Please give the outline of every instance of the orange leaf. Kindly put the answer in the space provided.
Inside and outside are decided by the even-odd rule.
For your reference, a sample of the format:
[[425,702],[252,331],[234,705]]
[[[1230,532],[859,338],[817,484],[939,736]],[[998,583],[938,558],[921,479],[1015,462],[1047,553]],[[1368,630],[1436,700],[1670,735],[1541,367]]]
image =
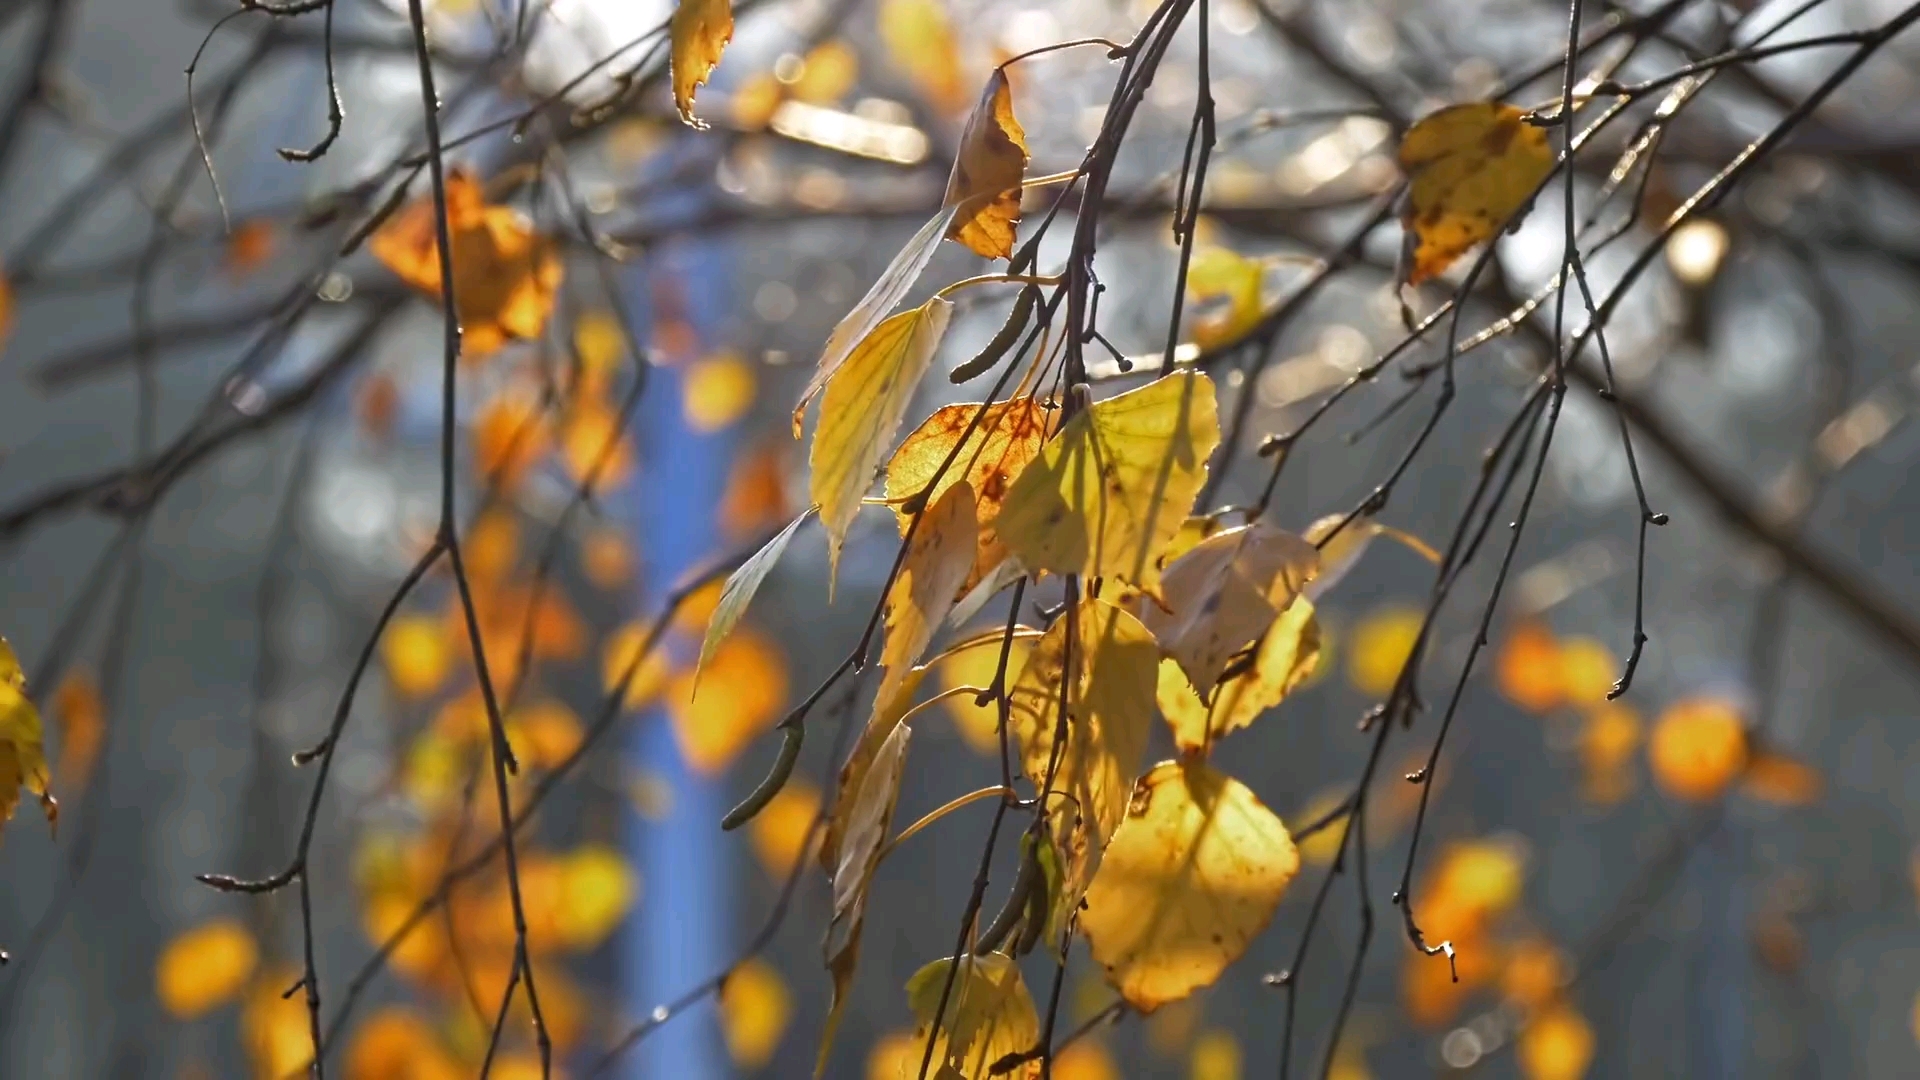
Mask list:
[[947,236],[986,258],[1010,258],[1014,247],[1016,226],[1020,215],[1023,179],[1029,156],[1023,130],[1013,111],[1011,90],[1003,69],[997,69],[989,79],[980,100],[963,131],[943,203],[958,210]]
[[105,732],[105,713],[99,690],[93,678],[84,671],[72,671],[64,678],[55,691],[51,700],[51,712],[61,731],[60,749],[57,760],[58,787],[69,792],[79,791],[84,787],[98,758]]
[[234,998],[250,979],[258,959],[258,949],[251,934],[240,923],[231,919],[219,919],[179,934],[162,950],[155,969],[156,995],[167,1012],[181,1020],[193,1020]]
[[1537,620],[1528,619],[1515,624],[1496,654],[1494,673],[1500,693],[1524,710],[1537,714],[1548,712],[1562,703],[1567,697],[1560,647],[1551,630]]
[[786,706],[788,692],[785,660],[776,646],[746,628],[740,628],[721,645],[706,665],[698,698],[693,696],[693,672],[684,670],[673,677],[666,694],[677,743],[691,768],[709,776],[723,771],[749,743],[773,725]]
[[776,881],[784,881],[796,863],[806,856],[813,824],[821,803],[821,793],[805,780],[793,777],[749,824],[749,838],[756,856],[770,877]]
[[350,1080],[453,1080],[463,1074],[458,1064],[426,1021],[410,1010],[396,1006],[389,1006],[370,1016],[360,1024],[353,1037],[346,1056],[346,1074]]
[[274,253],[277,245],[273,222],[262,218],[255,218],[240,223],[229,235],[226,250],[225,269],[228,276],[236,280],[243,279],[267,263]]
[[502,492],[511,492],[550,449],[552,436],[550,419],[535,396],[522,390],[508,389],[494,396],[479,409],[471,428],[475,468],[483,482],[497,485]]
[[[978,549],[973,566],[960,592],[967,592],[1005,559],[1008,551],[992,528],[1013,480],[1040,451],[1051,412],[1032,396],[992,404],[960,403],[938,409],[901,443],[886,466],[885,492],[904,535],[912,516],[909,501],[926,491],[925,505],[933,505],[954,483],[968,483],[975,493]],[[938,471],[958,444],[959,450],[944,473]]]
[[1771,751],[1760,751],[1749,761],[1742,786],[1748,795],[1770,802],[1790,806],[1806,805],[1818,799],[1823,789],[1823,779],[1818,771],[1799,761]]
[[1649,744],[1649,762],[1657,783],[1672,796],[1686,801],[1701,802],[1718,798],[1747,765],[1748,746],[1740,712],[1731,703],[1717,698],[1697,697],[1673,703],[1658,719]]

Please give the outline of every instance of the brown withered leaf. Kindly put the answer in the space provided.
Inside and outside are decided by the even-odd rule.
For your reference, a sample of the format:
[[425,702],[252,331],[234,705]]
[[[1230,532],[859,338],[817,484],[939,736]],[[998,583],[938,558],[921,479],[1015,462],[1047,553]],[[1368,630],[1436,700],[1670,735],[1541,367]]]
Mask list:
[[1005,559],[1008,550],[991,527],[1014,479],[1039,452],[1044,439],[1050,411],[1035,398],[1023,397],[984,406],[978,403],[963,403],[941,407],[904,440],[887,465],[885,491],[904,535],[912,516],[909,501],[926,489],[957,444],[961,446],[952,463],[927,493],[926,500],[931,505],[956,483],[966,482],[974,490],[977,522],[977,555],[960,591],[964,595]]
[[1013,252],[1016,226],[1020,216],[1023,180],[1029,156],[1023,130],[1014,113],[1011,89],[1003,69],[995,69],[963,131],[943,204],[958,210],[947,236],[986,258],[1009,258]]

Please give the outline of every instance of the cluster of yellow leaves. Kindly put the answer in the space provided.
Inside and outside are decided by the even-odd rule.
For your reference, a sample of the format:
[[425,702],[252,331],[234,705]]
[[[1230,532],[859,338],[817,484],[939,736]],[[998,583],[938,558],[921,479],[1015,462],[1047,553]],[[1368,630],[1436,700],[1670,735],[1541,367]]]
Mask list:
[[1399,163],[1409,180],[1404,220],[1411,259],[1406,271],[1408,284],[1417,285],[1442,273],[1460,256],[1516,221],[1552,169],[1555,158],[1545,130],[1527,123],[1525,110],[1495,101],[1453,105],[1430,114],[1407,129],[1399,148]]
[[57,803],[49,791],[49,776],[42,745],[42,723],[37,709],[27,695],[25,675],[11,646],[4,638],[0,638],[0,825],[11,819],[22,787],[39,796],[43,810],[50,825],[57,820]]
[[[553,243],[535,232],[513,208],[488,204],[480,182],[457,168],[445,176],[445,200],[456,309],[463,331],[462,356],[471,361],[487,357],[511,339],[536,339],[544,328],[562,278],[562,265]],[[434,299],[442,295],[437,210],[431,196],[413,200],[373,234],[368,250],[404,282]]]

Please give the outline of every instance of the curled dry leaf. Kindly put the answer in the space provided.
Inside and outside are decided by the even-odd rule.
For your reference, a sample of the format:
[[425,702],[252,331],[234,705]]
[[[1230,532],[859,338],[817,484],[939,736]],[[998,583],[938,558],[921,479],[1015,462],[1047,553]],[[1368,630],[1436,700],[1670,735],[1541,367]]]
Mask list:
[[956,216],[946,235],[986,258],[1011,258],[1021,207],[1023,181],[1029,155],[1023,131],[1014,113],[1011,89],[1003,69],[995,69],[963,131],[942,205],[956,209]]
[[1150,590],[1159,574],[1155,559],[1179,530],[1207,475],[1207,461],[1220,440],[1214,383],[1204,373],[1180,372],[1091,405],[1075,416],[1014,481],[995,524],[1001,538],[1028,571],[1119,578]]
[[[1055,621],[1035,647],[1010,692],[1009,727],[1025,774],[1036,785],[1052,793],[1046,804],[1063,861],[1064,878],[1050,925],[1079,902],[1099,862],[1100,853],[1120,824],[1145,750],[1151,724],[1158,649],[1148,629],[1121,607],[1090,597]],[[1056,753],[1056,734],[1064,727],[1066,742]],[[1059,719],[1063,697],[1068,711],[1064,726]]]
[[[551,312],[564,272],[553,242],[533,231],[520,214],[510,207],[487,205],[481,183],[457,168],[445,177],[445,198],[457,313],[463,332],[462,356],[469,361],[486,357],[510,340],[539,337]],[[368,245],[372,254],[408,285],[437,300],[441,283],[435,203],[430,195],[412,201],[375,232]]]
[[828,820],[819,853],[820,863],[831,877],[838,863],[841,845],[848,829],[850,808],[882,748],[903,719],[926,676],[928,667],[910,668],[905,677],[893,686],[890,694],[876,696],[869,721],[840,770],[833,813]]
[[0,826],[12,818],[22,786],[39,797],[49,824],[57,821],[57,803],[49,792],[48,769],[43,752],[41,720],[37,708],[27,696],[25,676],[14,652],[4,638],[0,638]]
[[1262,521],[1216,533],[1165,565],[1158,586],[1158,596],[1142,596],[1137,602],[1137,613],[1163,649],[1184,670],[1197,693],[1207,698],[1233,655],[1265,632],[1319,569],[1319,551],[1301,538]]
[[[926,490],[926,504],[931,505],[956,483],[969,483],[974,493],[978,528],[976,557],[960,591],[968,592],[1005,559],[1008,550],[993,526],[1014,480],[1041,449],[1049,413],[1044,405],[1030,396],[987,405],[966,402],[940,408],[905,439],[886,467],[885,493],[904,535],[912,516],[910,501]],[[952,453],[954,462],[943,473],[939,470]]]
[[1524,110],[1499,102],[1476,102],[1445,107],[1421,119],[1404,134],[1398,161],[1410,180],[1404,222],[1412,252],[1406,283],[1416,285],[1437,276],[1470,248],[1493,237],[1521,212],[1553,168],[1555,158],[1545,130],[1526,123]]
[[1284,825],[1247,787],[1198,760],[1162,762],[1143,778],[1091,884],[1080,920],[1094,958],[1130,1005],[1144,1013],[1212,984],[1267,924],[1299,867],[1299,855]]
[[[1160,662],[1156,700],[1182,753],[1191,753],[1210,747],[1223,735],[1248,726],[1266,710],[1277,705],[1315,673],[1321,654],[1321,632],[1313,603],[1303,596],[1296,598],[1270,626],[1245,661],[1252,666],[1216,685],[1211,703],[1202,700],[1176,661],[1167,658]],[[1238,666],[1243,661],[1237,657],[1230,666]]]
[[733,33],[734,23],[730,0],[679,0],[669,23],[670,49],[670,78],[675,105],[681,120],[696,129],[706,129],[708,125],[693,115],[695,90],[709,79]]
[[[833,995],[816,1067],[816,1075],[822,1073],[841,1013],[844,1009],[856,965],[868,891],[888,833],[897,801],[911,730],[908,725],[896,723],[873,759],[849,805],[845,806],[846,824],[832,875],[833,913],[825,941],[825,956],[833,983]],[[844,811],[836,807],[836,818]]]
[[846,536],[884,450],[891,441],[947,327],[953,305],[936,296],[922,306],[888,318],[863,339],[827,384],[810,453],[810,494],[828,531],[830,574],[834,572]]
[[[941,1080],[989,1080],[989,1076],[1028,1080],[1041,1075],[1041,1061],[1024,1062],[1006,1073],[992,1073],[992,1065],[1007,1055],[1027,1053],[1038,1042],[1040,1031],[1038,1015],[1016,962],[1005,953],[994,952],[981,956],[962,956],[953,978],[937,1033],[933,1035],[931,1076]],[[904,1057],[902,1078],[917,1077],[954,960],[947,958],[924,965],[907,983],[908,1001],[918,1020],[912,1053]]]
[[881,654],[883,673],[878,693],[883,699],[892,696],[926,649],[951,607],[974,562],[977,534],[973,489],[965,481],[950,488],[925,512],[908,545],[903,562],[884,602],[885,637]]

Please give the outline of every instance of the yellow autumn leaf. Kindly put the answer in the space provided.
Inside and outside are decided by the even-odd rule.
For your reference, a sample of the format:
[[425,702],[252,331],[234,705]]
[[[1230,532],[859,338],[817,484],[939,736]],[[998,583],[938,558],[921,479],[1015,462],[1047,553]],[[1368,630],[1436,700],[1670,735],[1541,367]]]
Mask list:
[[831,877],[839,861],[840,849],[849,822],[850,808],[877,756],[908,710],[924,679],[928,669],[924,667],[913,667],[888,696],[876,694],[868,721],[842,766],[837,779],[837,793],[818,854],[822,866]]
[[1147,1012],[1212,984],[1266,926],[1299,866],[1299,855],[1283,823],[1242,784],[1198,760],[1162,762],[1142,779],[1087,891],[1079,925],[1109,979],[1134,1008]]
[[770,1063],[791,1018],[792,999],[785,982],[771,965],[757,958],[749,958],[727,974],[718,994],[718,1006],[722,1032],[731,1060],[743,1071],[756,1071]]
[[827,382],[810,453],[810,494],[828,531],[830,574],[834,572],[846,536],[883,454],[893,437],[947,327],[952,311],[951,302],[935,297],[922,306],[887,318],[862,340]]
[[1412,259],[1408,269],[1408,284],[1417,285],[1442,273],[1457,257],[1501,231],[1528,203],[1553,168],[1555,157],[1545,130],[1526,123],[1524,110],[1500,102],[1476,102],[1445,107],[1428,115],[1407,129],[1399,149],[1399,163],[1410,179],[1404,225],[1409,230]]
[[869,1049],[864,1080],[903,1080],[917,1076],[925,1042],[907,1031],[895,1031],[880,1036]]
[[1398,605],[1382,608],[1371,613],[1353,629],[1348,666],[1349,680],[1358,691],[1369,697],[1382,698],[1391,692],[1411,656],[1424,620],[1423,614],[1417,609]]
[[1305,594],[1316,602],[1340,582],[1368,551],[1375,539],[1384,538],[1394,540],[1431,564],[1438,565],[1442,559],[1441,554],[1424,541],[1410,533],[1375,521],[1368,515],[1351,516],[1343,512],[1316,519],[1303,531],[1302,537],[1320,549],[1320,572],[1305,588]]
[[693,673],[685,670],[672,677],[665,695],[676,741],[689,765],[697,772],[714,776],[729,766],[742,750],[777,721],[787,705],[788,683],[785,661],[778,647],[766,639],[747,630],[738,631],[717,649],[708,665],[702,694],[693,695]]
[[841,100],[858,85],[860,70],[859,54],[851,43],[836,37],[813,48],[804,56],[799,73],[788,83],[788,90],[795,99],[814,105],[831,105]]
[[1631,779],[1628,768],[1643,739],[1643,726],[1638,710],[1622,700],[1600,703],[1586,710],[1576,745],[1583,767],[1585,796],[1591,801],[1604,805],[1619,801],[1627,793]]
[[1192,327],[1193,342],[1203,350],[1215,349],[1243,338],[1258,325],[1263,315],[1262,292],[1265,271],[1262,264],[1226,248],[1209,246],[1194,251],[1189,262],[1186,289],[1189,298],[1197,304],[1219,301],[1219,308],[1199,314]]
[[1195,1040],[1189,1055],[1189,1080],[1242,1080],[1243,1055],[1239,1042],[1229,1031],[1215,1029],[1205,1032]]
[[565,415],[560,434],[561,457],[570,478],[578,485],[592,484],[593,490],[602,492],[619,488],[631,477],[634,467],[634,455],[631,440],[626,430],[626,421],[615,408],[595,400],[577,399]]
[[287,996],[282,992],[297,980],[299,973],[285,966],[265,971],[247,991],[240,1018],[241,1038],[256,1080],[284,1080],[304,1074],[312,1059],[313,1046],[306,1002],[302,992]]
[[1176,661],[1164,658],[1159,665],[1156,701],[1173,734],[1176,745],[1185,753],[1213,745],[1223,735],[1247,726],[1307,681],[1321,660],[1320,630],[1314,606],[1304,595],[1294,599],[1258,640],[1246,670],[1217,684],[1211,704],[1202,700]]
[[878,26],[881,40],[895,68],[910,79],[938,111],[949,114],[964,106],[966,97],[959,51],[959,42],[943,0],[881,0],[878,16]]
[[786,548],[809,515],[804,513],[799,515],[726,578],[709,615],[694,673],[693,691],[697,693],[701,672],[744,615],[753,597],[782,557]]
[[349,1080],[454,1080],[463,1074],[458,1063],[426,1020],[411,1010],[400,1006],[387,1006],[367,1017],[355,1030],[346,1053],[345,1072]]
[[43,732],[38,710],[26,694],[25,676],[10,645],[0,636],[0,825],[10,820],[18,804],[19,792],[22,787],[38,795],[49,824],[57,820],[57,803],[49,792],[48,770],[43,751]]
[[610,311],[596,309],[583,312],[575,317],[573,332],[574,351],[579,360],[581,371],[581,390],[591,396],[603,396],[628,353],[628,344],[626,334],[618,317]]
[[1158,596],[1142,596],[1134,609],[1168,656],[1180,666],[1198,693],[1207,697],[1234,654],[1264,634],[1318,570],[1318,550],[1299,537],[1262,521],[1216,533],[1165,565],[1157,587]]
[[460,543],[464,568],[472,581],[490,584],[499,582],[511,572],[517,562],[520,540],[518,520],[510,510],[495,506],[481,513],[467,531]]
[[832,983],[832,998],[817,1058],[816,1077],[822,1072],[849,993],[858,958],[861,932],[872,877],[884,848],[898,797],[912,728],[905,724],[895,724],[876,754],[845,811],[846,823],[831,875],[832,913],[823,948]]
[[505,493],[512,492],[551,449],[553,436],[551,420],[536,395],[522,388],[515,387],[501,391],[481,405],[472,423],[471,436],[475,471],[482,482]]
[[[509,207],[488,205],[480,182],[457,168],[446,175],[445,198],[456,307],[462,329],[462,357],[469,361],[486,357],[510,340],[536,339],[544,329],[564,274],[554,243],[534,231],[519,213]],[[431,195],[411,201],[375,232],[367,244],[370,252],[408,285],[434,299],[440,296],[440,257],[438,249],[438,215]]]
[[1657,720],[1648,744],[1649,763],[1656,782],[1669,794],[1684,801],[1703,802],[1718,798],[1746,767],[1749,749],[1740,711],[1730,702],[1714,697],[1694,697],[1671,704]]
[[[966,686],[988,688],[999,670],[1004,636],[995,632],[948,651],[936,664],[942,690]],[[974,752],[998,758],[1000,749],[998,733],[999,711],[997,703],[978,704],[973,695],[960,694],[943,699],[942,704],[954,721],[956,730]],[[1006,686],[1016,685],[1033,649],[1032,640],[1017,637],[1007,648]]]
[[561,701],[547,699],[516,707],[506,718],[505,725],[509,739],[525,763],[536,768],[552,770],[571,758],[584,741],[584,731],[577,715]]
[[1004,70],[996,68],[961,135],[943,204],[958,210],[947,236],[985,258],[1011,258],[1021,208],[1022,186],[1029,155],[1024,133],[1013,109],[1012,92]]
[[588,950],[602,942],[619,926],[636,899],[639,889],[637,876],[620,853],[607,845],[589,843],[569,852],[559,863],[559,903],[552,923],[559,939],[554,943],[569,950]]
[[1568,704],[1579,707],[1590,707],[1605,702],[1621,669],[1611,649],[1599,640],[1588,636],[1574,636],[1560,642],[1559,657],[1562,684]]
[[[1046,807],[1053,823],[1054,841],[1064,855],[1064,876],[1051,925],[1078,903],[1099,863],[1100,854],[1126,815],[1129,794],[1139,773],[1151,727],[1158,649],[1147,629],[1124,609],[1096,598],[1087,598],[1073,611],[1062,614],[1039,641],[1009,693],[1009,731],[1028,779],[1039,787],[1051,781],[1053,796]],[[1055,759],[1055,737],[1063,695],[1067,703],[1066,744]],[[1073,671],[1066,671],[1070,636]]]
[[734,23],[730,0],[679,0],[669,23],[670,53],[670,78],[675,105],[681,120],[696,129],[705,129],[708,125],[693,115],[695,90],[707,81],[733,34]]
[[682,386],[682,411],[689,427],[696,432],[714,432],[727,428],[741,419],[753,405],[757,388],[757,376],[753,366],[737,355],[728,353],[697,361],[685,370]]
[[[1005,1056],[1030,1051],[1040,1036],[1039,1018],[1016,961],[1002,952],[979,956],[963,956],[955,973],[952,958],[937,960],[920,968],[907,983],[907,999],[919,1022],[915,1035],[917,1054],[924,1055],[951,971],[952,989],[945,994],[946,1006],[937,1034],[932,1035],[932,1071],[928,1074],[946,1080],[989,1080],[993,1075],[1028,1080],[1041,1075],[1041,1062],[1027,1061],[1004,1073],[991,1073],[992,1066]],[[908,1060],[917,1071],[918,1058],[911,1055]]]
[[923,653],[951,609],[974,563],[977,544],[973,489],[964,482],[950,487],[922,516],[907,545],[903,561],[883,603],[885,635],[881,653],[882,675],[878,695],[891,696]]
[[1549,941],[1538,937],[1528,937],[1508,948],[1500,983],[1501,993],[1511,1003],[1530,1013],[1550,1005],[1557,999],[1570,978],[1569,960],[1565,953]]
[[1537,619],[1523,619],[1515,624],[1500,645],[1494,657],[1494,677],[1500,693],[1524,710],[1537,715],[1551,711],[1566,700],[1566,682],[1559,641],[1550,629]]
[[1103,1043],[1092,1037],[1085,1037],[1060,1050],[1054,1057],[1051,1070],[1054,1080],[1121,1080],[1121,1072],[1111,1053]]
[[798,862],[805,858],[815,819],[820,811],[821,794],[812,784],[798,777],[790,777],[784,786],[748,825],[749,840],[756,856],[769,877],[783,883]]
[[1220,440],[1214,383],[1204,374],[1183,371],[1089,406],[1075,415],[1013,482],[995,524],[1001,538],[1028,571],[1119,578],[1150,590],[1159,576],[1153,560],[1179,530],[1207,475],[1207,462]]
[[247,984],[258,962],[258,948],[251,933],[236,920],[219,918],[174,936],[162,950],[155,968],[155,989],[157,998],[168,1013],[180,1020],[194,1020],[233,999]]
[[[938,500],[953,484],[965,482],[975,491],[978,551],[962,592],[968,592],[1004,560],[1008,550],[993,527],[1015,478],[1040,451],[1051,411],[1031,396],[991,404],[961,403],[939,408],[902,442],[886,466],[885,492],[903,535],[912,517],[908,503],[925,492],[927,506]],[[952,464],[941,471],[951,454]]]
[[625,682],[623,707],[628,710],[637,710],[652,702],[664,688],[670,675],[670,666],[665,651],[657,646],[643,656],[639,655],[652,629],[646,622],[632,621],[620,626],[609,635],[603,647],[602,689],[610,694]]
[[443,620],[430,615],[398,615],[389,623],[380,645],[381,654],[394,690],[406,698],[421,698],[432,694],[442,686],[452,671],[454,653]]
[[1596,1049],[1596,1038],[1592,1027],[1580,1013],[1569,1006],[1563,1005],[1548,1010],[1535,1017],[1520,1033],[1517,1040],[1516,1055],[1522,1074],[1529,1080],[1579,1080],[1586,1075]]

